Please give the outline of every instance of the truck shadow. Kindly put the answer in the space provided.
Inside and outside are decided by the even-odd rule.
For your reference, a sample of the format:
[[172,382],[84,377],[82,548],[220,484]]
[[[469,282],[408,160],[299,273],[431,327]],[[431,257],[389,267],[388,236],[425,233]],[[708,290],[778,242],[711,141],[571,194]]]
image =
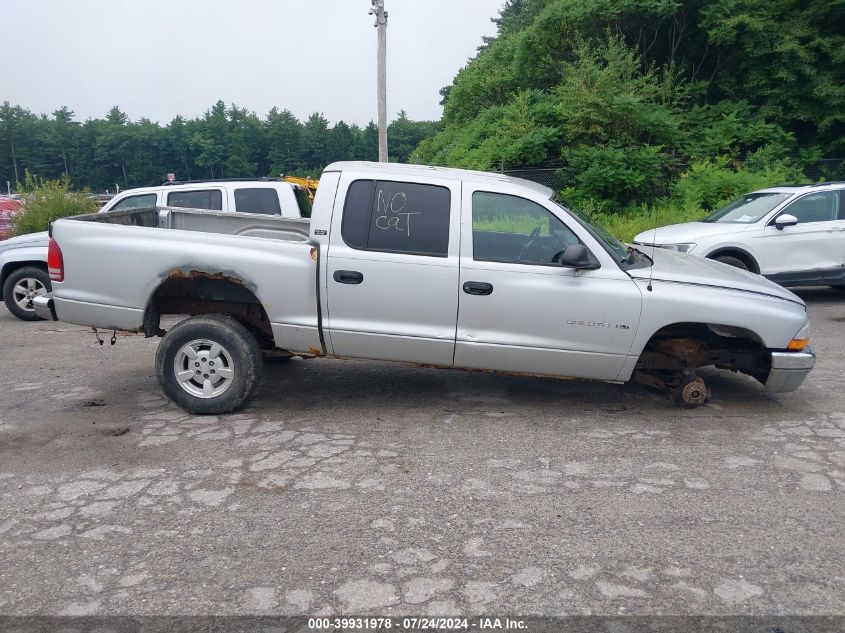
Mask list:
[[267,365],[260,393],[250,408],[267,412],[287,410],[334,413],[339,409],[351,415],[441,414],[475,412],[496,416],[532,414],[553,409],[561,414],[600,413],[609,415],[647,412],[663,416],[719,415],[721,410],[733,416],[765,410],[784,412],[807,411],[811,400],[800,392],[775,396],[766,393],[761,385],[751,378],[713,369],[706,369],[701,372],[714,396],[705,406],[693,410],[680,410],[663,393],[635,384],[616,385],[594,381],[569,380],[444,369],[423,368],[400,364],[368,361],[296,360],[282,365]]

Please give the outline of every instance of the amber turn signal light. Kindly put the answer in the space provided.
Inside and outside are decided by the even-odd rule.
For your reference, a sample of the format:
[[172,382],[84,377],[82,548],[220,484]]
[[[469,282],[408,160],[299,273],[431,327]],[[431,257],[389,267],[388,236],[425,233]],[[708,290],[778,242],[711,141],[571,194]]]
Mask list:
[[787,347],[788,350],[795,351],[802,351],[808,346],[810,342],[810,338],[796,338],[791,340]]

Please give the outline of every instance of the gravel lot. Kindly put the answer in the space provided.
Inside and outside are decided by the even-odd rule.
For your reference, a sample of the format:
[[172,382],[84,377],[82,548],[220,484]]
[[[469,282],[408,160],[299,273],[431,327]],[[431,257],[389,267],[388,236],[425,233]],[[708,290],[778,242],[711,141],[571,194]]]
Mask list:
[[799,392],[769,397],[753,379],[714,371],[706,374],[716,400],[701,409],[681,412],[660,395],[638,386],[547,380],[417,368],[385,363],[315,360],[268,366],[261,394],[247,411],[224,417],[191,417],[163,399],[152,372],[156,340],[120,335],[116,346],[97,346],[90,331],[60,323],[23,323],[0,311],[0,614],[408,614],[433,613],[614,614],[845,614],[845,351],[843,345],[845,293],[813,288],[800,293],[808,301],[818,366]]

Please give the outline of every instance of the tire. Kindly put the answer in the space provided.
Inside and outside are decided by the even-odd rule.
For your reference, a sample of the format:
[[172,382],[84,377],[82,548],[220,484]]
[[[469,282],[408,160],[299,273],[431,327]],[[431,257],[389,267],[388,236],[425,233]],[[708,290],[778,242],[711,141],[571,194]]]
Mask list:
[[32,266],[26,266],[13,271],[7,278],[3,285],[3,300],[8,310],[17,318],[26,321],[35,321],[42,320],[36,314],[31,302],[34,296],[46,293],[51,291],[51,281],[46,270]]
[[715,257],[714,260],[746,271],[750,270],[746,263],[738,258],[731,256],[725,255]]
[[243,406],[252,396],[260,383],[263,367],[261,350],[255,338],[246,327],[234,320],[220,315],[204,315],[190,318],[176,325],[163,338],[156,352],[156,374],[161,388],[170,399],[191,413],[209,415],[229,413]]

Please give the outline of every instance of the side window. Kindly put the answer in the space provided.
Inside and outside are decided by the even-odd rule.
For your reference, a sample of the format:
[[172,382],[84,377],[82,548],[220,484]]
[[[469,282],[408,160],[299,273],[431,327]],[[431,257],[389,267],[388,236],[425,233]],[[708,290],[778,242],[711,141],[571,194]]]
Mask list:
[[167,206],[212,210],[222,210],[222,194],[220,190],[214,189],[210,190],[180,191],[169,192],[167,198]]
[[236,211],[241,212],[271,215],[281,215],[281,210],[278,195],[276,190],[271,188],[238,188],[234,192]]
[[554,265],[559,261],[563,252],[568,246],[579,243],[578,237],[555,216],[542,206],[526,199],[510,195],[476,191],[473,195],[472,213],[473,225],[473,259],[477,261],[488,261],[540,265]]
[[798,220],[799,224],[817,222],[833,221],[840,217],[840,191],[825,191],[807,195],[799,199],[784,209],[783,213],[794,215]]
[[351,184],[346,197],[341,233],[345,243],[354,249],[443,257],[447,256],[449,236],[451,193],[447,188],[439,186],[387,181],[359,180]]
[[313,205],[308,192],[306,189],[295,184],[292,188],[297,202],[301,217],[306,218],[310,218],[312,214]]
[[124,198],[108,211],[121,211],[142,208],[156,207],[157,194],[152,194],[148,194],[132,196]]

